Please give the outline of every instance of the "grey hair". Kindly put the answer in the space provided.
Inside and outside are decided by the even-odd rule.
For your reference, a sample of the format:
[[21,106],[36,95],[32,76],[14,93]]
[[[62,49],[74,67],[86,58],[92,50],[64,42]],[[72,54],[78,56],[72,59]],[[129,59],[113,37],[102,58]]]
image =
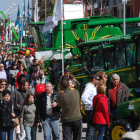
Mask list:
[[114,78],[118,77],[118,78],[120,82],[120,76],[118,74],[114,73],[113,75],[112,73],[111,80]]
[[45,85],[51,84],[49,85],[53,86],[51,82],[46,82]]
[[124,138],[130,138],[134,140],[140,140],[139,137],[140,139],[140,135],[136,134],[138,133],[132,132],[127,132],[121,137]]

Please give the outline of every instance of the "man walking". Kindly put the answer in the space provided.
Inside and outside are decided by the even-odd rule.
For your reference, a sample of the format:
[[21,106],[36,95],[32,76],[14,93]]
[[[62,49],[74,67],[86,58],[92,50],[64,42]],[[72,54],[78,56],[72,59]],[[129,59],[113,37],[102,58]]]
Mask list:
[[29,88],[29,82],[25,79],[24,79],[20,81],[19,89],[15,89],[12,94],[11,97],[11,99],[15,101],[18,106],[18,107],[22,107],[24,101],[28,93],[32,93],[30,89]]
[[60,113],[60,109],[57,99],[58,92],[54,90],[52,84],[49,82],[47,82],[45,86],[46,90],[45,92],[41,94],[39,100],[38,98],[37,113],[37,126],[39,126],[39,122],[40,124],[42,119],[43,121],[44,136],[44,140],[51,140],[51,130],[52,128],[52,132],[53,140],[59,140],[60,135],[59,122]]
[[73,134],[73,140],[81,140],[82,128],[82,117],[80,112],[80,108],[79,101],[80,103],[80,98],[78,90],[73,90],[70,88],[69,87],[69,80],[67,79],[63,79],[61,82],[61,86],[63,90],[63,93],[62,93],[57,96],[59,104],[62,109],[62,119],[63,135],[63,140],[72,140],[72,132]]
[[86,136],[86,140],[96,140],[96,138],[95,127],[91,124],[90,120],[93,110],[92,108],[93,104],[92,106],[93,101],[92,103],[94,97],[97,93],[96,87],[99,81],[99,76],[96,74],[92,74],[91,77],[90,82],[85,85],[85,88],[83,93],[81,97],[82,102],[85,104],[85,111],[87,119],[87,129]]

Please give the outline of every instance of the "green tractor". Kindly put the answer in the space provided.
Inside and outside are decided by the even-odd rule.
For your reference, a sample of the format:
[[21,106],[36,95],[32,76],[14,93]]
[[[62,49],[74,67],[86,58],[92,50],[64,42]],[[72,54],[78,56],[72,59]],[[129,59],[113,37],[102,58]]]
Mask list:
[[[123,34],[121,24],[123,23],[123,19],[118,19],[112,16],[111,16],[105,15],[107,16],[94,16],[87,18],[82,19],[78,19],[64,20],[63,25],[64,31],[63,29],[64,36],[63,34],[64,44],[63,48],[70,51],[71,56],[70,56],[66,58],[73,57],[81,57],[81,53],[77,47],[78,42],[88,42],[99,39],[103,39],[109,37],[114,37]],[[41,22],[36,22],[30,23],[31,31],[32,34],[34,39],[37,46],[37,51],[35,52],[36,56],[40,56],[36,59],[39,59],[43,56],[51,57],[50,54],[55,53],[56,50],[61,50],[62,46],[62,44],[61,39],[62,41],[61,32],[61,22],[53,29],[42,34],[42,30],[45,24],[45,20]],[[71,71],[71,75],[72,74],[76,75],[84,72],[82,70],[81,59],[80,61],[81,64],[80,64],[73,65],[69,67]],[[127,18],[126,21],[127,24],[136,23],[140,22],[140,18]],[[57,59],[61,60],[61,56],[55,59]]]
[[[111,129],[110,138],[113,140],[119,140],[123,134],[127,131],[131,130],[135,130],[138,126],[138,121],[135,122],[135,119],[131,119],[138,114],[137,118],[139,118],[139,109],[140,105],[139,104],[138,106],[140,99],[135,99],[140,97],[139,96],[140,89],[134,89],[138,87],[139,87],[139,78],[140,64],[139,60],[140,56],[140,49],[139,40],[140,32],[134,32],[131,37],[130,35],[124,36],[112,37],[100,40],[95,40],[91,42],[83,43],[79,44],[79,47],[85,46],[90,48],[90,46],[95,46],[90,49],[89,50],[90,58],[92,58],[91,60],[90,67],[90,71],[88,71],[88,74],[84,73],[80,75],[75,76],[80,82],[80,77],[82,81],[88,82],[91,73],[95,73],[99,71],[104,71],[100,69],[104,69],[108,75],[110,80],[111,80],[111,76],[113,73],[117,73],[121,76],[121,81],[128,85],[129,88],[135,88],[130,90],[132,94],[132,99],[134,100],[129,101],[118,106],[118,116],[119,120],[112,124]],[[85,116],[84,110],[84,106],[82,112]],[[137,107],[132,109],[133,105],[133,103],[135,107]],[[125,129],[122,129],[123,125],[124,126],[128,126],[123,128]],[[127,125],[126,120],[129,122],[128,125]],[[116,124],[120,125],[122,126],[116,126],[118,125]],[[121,119],[123,118],[124,120]],[[129,123],[131,124],[130,126]]]
[[[133,86],[133,81],[132,83],[133,89],[131,89],[132,95],[132,100],[130,100],[121,104],[117,107],[117,112],[118,120],[114,121],[111,126],[110,131],[110,139],[113,140],[119,140],[122,136],[122,135],[128,131],[133,131],[139,128],[140,126],[140,32],[134,32],[131,37],[133,42],[135,43],[133,51],[133,58],[132,56],[130,67],[131,65],[131,73],[132,77],[131,81],[135,80],[135,84]],[[125,43],[128,41],[123,40],[123,43]],[[125,74],[127,75],[127,73],[125,70]]]

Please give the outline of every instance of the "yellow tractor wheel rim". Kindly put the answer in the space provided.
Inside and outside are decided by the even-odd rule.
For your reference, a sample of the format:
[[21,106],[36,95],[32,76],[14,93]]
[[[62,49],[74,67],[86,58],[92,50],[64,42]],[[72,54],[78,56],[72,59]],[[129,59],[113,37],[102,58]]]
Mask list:
[[111,134],[112,140],[117,140],[121,139],[122,135],[127,132],[126,131],[124,128],[124,127],[117,125],[119,126],[115,126],[112,131]]

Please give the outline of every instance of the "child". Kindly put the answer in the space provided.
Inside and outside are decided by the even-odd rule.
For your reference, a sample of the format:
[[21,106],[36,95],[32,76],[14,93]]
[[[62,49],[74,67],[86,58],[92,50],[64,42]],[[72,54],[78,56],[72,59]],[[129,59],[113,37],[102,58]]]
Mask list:
[[26,136],[26,140],[36,140],[36,128],[37,130],[36,125],[35,119],[36,113],[36,106],[34,102],[35,101],[35,97],[34,94],[30,93],[29,93],[26,98],[23,104],[22,110],[21,113],[20,121],[21,133],[25,132],[24,131],[25,128]]
[[71,82],[72,80],[72,85],[70,85],[74,88],[78,88],[76,87],[80,86],[80,84],[78,80],[76,80],[75,76],[71,74],[70,76]]
[[0,140],[6,140],[6,139],[7,135],[8,137],[7,139],[9,140],[13,140],[13,133],[14,129],[15,125],[14,127],[14,122],[11,120],[19,116],[20,112],[15,102],[13,102],[10,98],[11,92],[9,90],[5,90],[2,92],[2,96],[3,100],[4,101],[0,102]]

